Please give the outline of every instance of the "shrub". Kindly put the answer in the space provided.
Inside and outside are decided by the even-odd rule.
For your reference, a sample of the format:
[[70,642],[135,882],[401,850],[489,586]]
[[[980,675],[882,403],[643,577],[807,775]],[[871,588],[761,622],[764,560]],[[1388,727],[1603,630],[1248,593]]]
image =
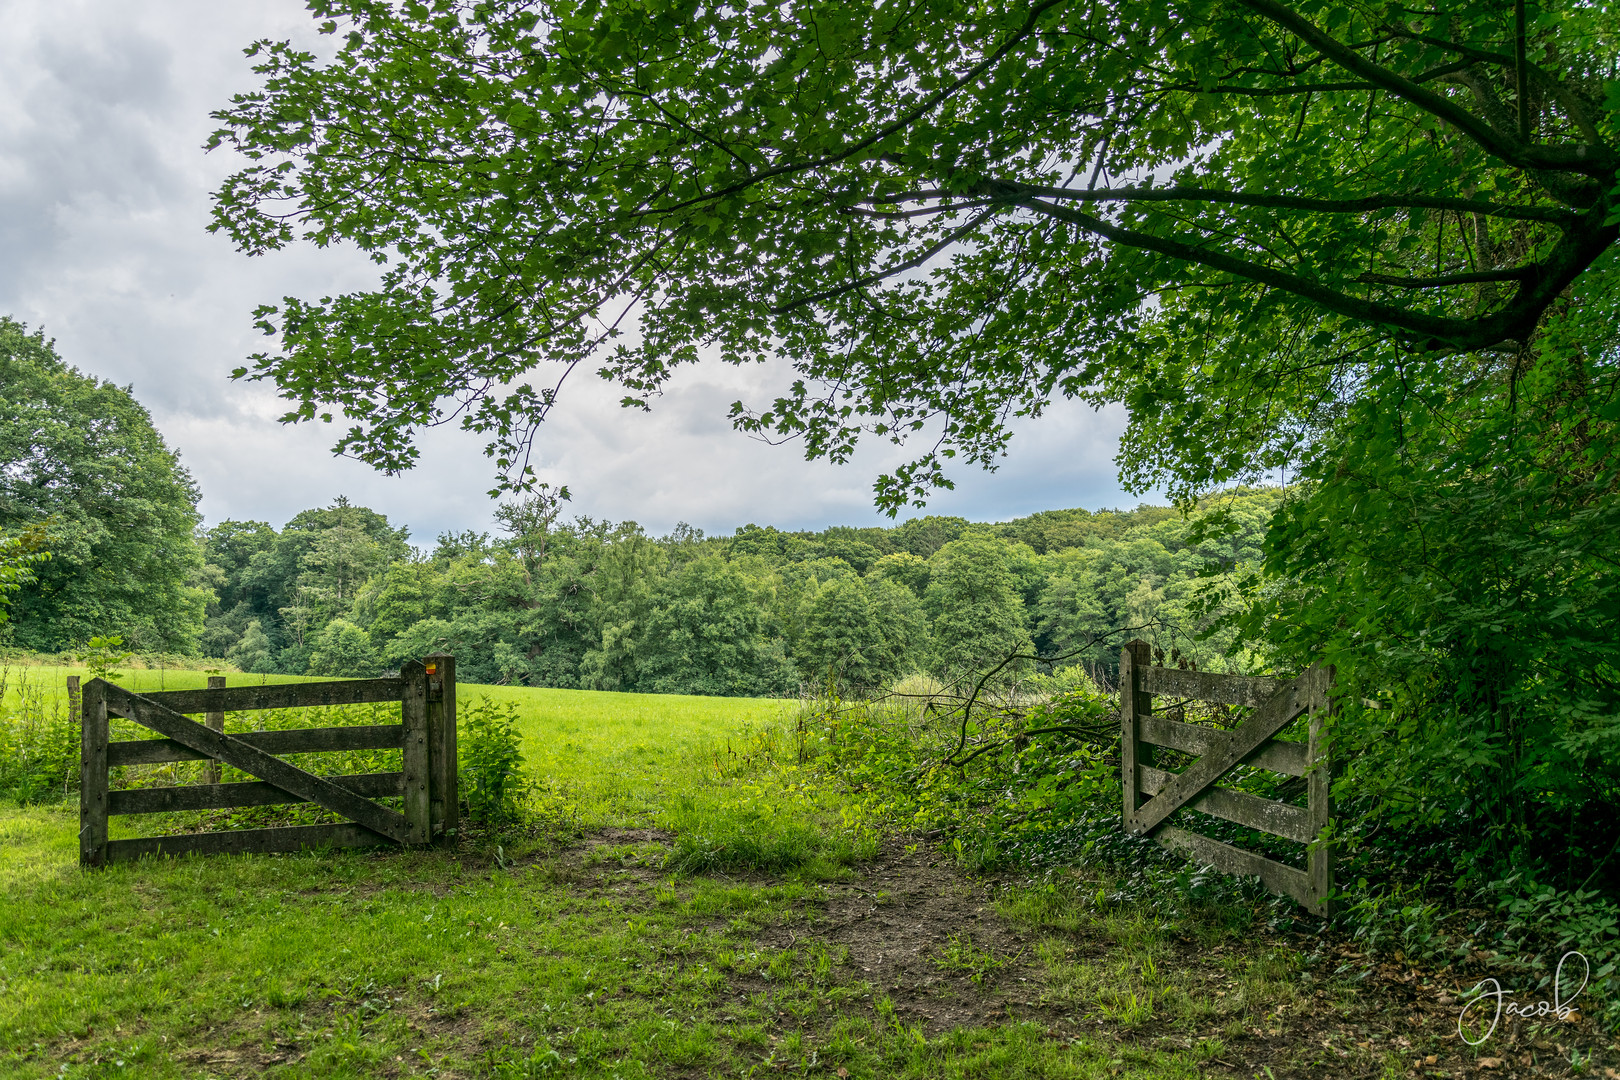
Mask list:
[[524,814],[531,785],[523,770],[521,738],[517,730],[517,707],[515,703],[498,703],[481,694],[478,703],[462,707],[457,718],[458,773],[461,794],[472,822],[489,823],[517,820]]
[[45,686],[22,675],[19,679],[10,666],[0,666],[0,796],[25,804],[60,801],[77,785],[80,742],[77,722],[64,703],[48,693]]

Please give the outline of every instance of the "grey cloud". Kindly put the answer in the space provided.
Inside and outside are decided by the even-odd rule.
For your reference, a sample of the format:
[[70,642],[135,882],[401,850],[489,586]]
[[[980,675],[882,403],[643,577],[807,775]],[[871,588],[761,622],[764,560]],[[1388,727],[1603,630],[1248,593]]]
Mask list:
[[[96,375],[131,384],[200,483],[207,519],[256,518],[280,525],[296,512],[344,494],[410,526],[419,544],[446,530],[491,528],[491,468],[478,437],[449,426],[422,433],[422,466],[404,477],[387,477],[330,453],[336,426],[278,424],[285,407],[264,385],[231,382],[228,372],[267,344],[250,325],[252,308],[288,295],[321,296],[367,287],[377,270],[355,250],[299,248],[249,260],[206,231],[210,193],[236,164],[226,153],[202,154],[213,111],[254,82],[241,49],[255,39],[291,37],[304,46],[316,43],[311,22],[298,0],[146,0],[134,5],[90,0],[9,0],[0,56],[0,235],[0,311],[47,329],[69,361]],[[575,512],[618,520],[631,518],[660,533],[682,519],[715,534],[749,521],[791,528],[883,522],[871,505],[871,482],[907,454],[880,441],[864,448],[847,468],[804,462],[798,443],[768,447],[733,430],[725,416],[733,400],[768,403],[787,382],[780,365],[740,370],[709,364],[682,371],[648,415],[619,408],[620,391],[582,372],[569,381],[561,407],[540,438],[538,461],[543,478],[571,486]],[[1122,417],[1063,404],[1040,422],[1023,424],[1000,473],[959,472],[957,489],[934,498],[928,511],[990,520],[1057,506],[1126,504],[1111,463]]]

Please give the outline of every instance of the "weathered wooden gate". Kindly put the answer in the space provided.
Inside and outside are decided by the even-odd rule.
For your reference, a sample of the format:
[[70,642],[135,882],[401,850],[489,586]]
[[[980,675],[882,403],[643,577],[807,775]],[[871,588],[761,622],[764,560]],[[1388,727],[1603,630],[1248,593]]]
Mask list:
[[[208,689],[137,693],[98,678],[81,687],[81,865],[94,866],[152,855],[297,851],[307,847],[423,844],[454,835],[458,826],[454,658],[444,654],[404,664],[398,677],[234,687],[212,678]],[[350,820],[341,823],[108,840],[108,816],[296,803],[311,802]],[[225,712],[400,701],[400,724],[295,729],[227,734],[222,730]],[[201,759],[223,762],[260,779],[248,782],[218,783],[217,763],[209,769],[211,783],[109,791],[110,767]],[[402,749],[402,771],[344,776],[318,776],[279,758],[283,754],[366,749]],[[121,717],[157,732],[165,738],[110,742],[109,716]],[[374,800],[402,795],[402,813]],[[186,714],[206,714],[206,725],[187,718]]]
[[[1133,835],[1154,836],[1161,844],[1230,875],[1256,875],[1271,890],[1291,897],[1315,914],[1329,914],[1333,888],[1329,738],[1331,668],[1314,667],[1292,680],[1236,676],[1152,665],[1150,645],[1134,640],[1122,650],[1120,672],[1124,828]],[[1304,871],[1191,831],[1166,824],[1166,819],[1182,806],[1310,846]],[[1258,767],[1305,780],[1308,806],[1300,807],[1215,784],[1238,765]],[[1253,711],[1232,731],[1183,722],[1155,713],[1154,697],[1219,703]],[[1154,767],[1153,746],[1169,747],[1197,758],[1178,773]],[[1275,739],[1275,735],[1305,712],[1310,714],[1308,742]]]

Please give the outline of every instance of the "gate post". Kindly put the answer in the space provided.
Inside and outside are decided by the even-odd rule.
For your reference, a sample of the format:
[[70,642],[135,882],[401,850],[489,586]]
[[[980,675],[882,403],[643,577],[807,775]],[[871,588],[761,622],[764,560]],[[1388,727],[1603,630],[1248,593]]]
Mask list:
[[108,775],[107,750],[109,739],[109,726],[104,684],[96,678],[81,690],[81,806],[80,861],[82,866],[99,866],[104,864],[108,837]]
[[[205,783],[216,784],[221,783],[221,766],[218,759],[211,759],[204,768]],[[214,731],[223,732],[224,711],[210,711],[205,714],[206,727]],[[223,689],[226,685],[226,676],[208,676],[207,681],[207,689]]]
[[401,701],[403,794],[402,811],[409,825],[409,843],[424,844],[430,841],[430,785],[433,751],[429,733],[428,680],[427,670],[421,661],[410,661],[401,666],[400,674],[404,684]]
[[458,766],[456,732],[455,659],[447,653],[436,653],[424,658],[427,683],[428,742],[430,746],[430,838],[453,844],[459,828]]
[[1316,668],[1309,719],[1306,767],[1309,824],[1316,839],[1307,856],[1308,888],[1313,903],[1309,906],[1313,913],[1326,917],[1332,915],[1333,861],[1332,843],[1329,837],[1332,818],[1331,701],[1329,695],[1335,676],[1334,668],[1329,666]]
[[1119,678],[1123,796],[1123,826],[1126,832],[1134,834],[1137,830],[1136,813],[1141,803],[1139,764],[1146,764],[1146,752],[1140,740],[1140,725],[1143,718],[1151,715],[1152,697],[1141,690],[1142,682],[1140,668],[1148,666],[1152,660],[1151,646],[1138,638],[1126,644],[1121,651]]

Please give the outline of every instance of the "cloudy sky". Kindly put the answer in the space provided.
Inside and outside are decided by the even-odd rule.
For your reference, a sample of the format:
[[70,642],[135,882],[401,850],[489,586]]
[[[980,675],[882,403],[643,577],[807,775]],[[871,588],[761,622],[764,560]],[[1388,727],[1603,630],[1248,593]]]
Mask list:
[[[212,127],[208,113],[255,83],[242,47],[263,37],[315,41],[300,0],[0,0],[0,311],[48,332],[65,358],[86,372],[130,385],[200,483],[206,520],[261,519],[278,526],[302,508],[329,504],[339,493],[382,511],[424,543],[443,530],[491,527],[490,470],[474,434],[444,428],[424,435],[422,463],[414,473],[391,479],[331,453],[332,428],[278,424],[285,405],[263,386],[232,383],[227,373],[264,344],[251,327],[250,310],[288,295],[316,297],[365,286],[372,268],[354,252],[300,248],[250,260],[205,231],[210,193],[237,162],[200,149]],[[571,486],[574,513],[637,521],[660,534],[682,519],[713,534],[746,522],[797,528],[884,522],[872,507],[871,484],[902,452],[876,445],[847,467],[805,462],[795,444],[771,448],[732,430],[724,416],[731,401],[769,402],[781,374],[713,365],[687,370],[649,415],[621,410],[615,388],[590,379],[574,383],[540,440],[542,478]],[[1066,404],[1020,430],[999,472],[960,471],[955,491],[939,493],[926,511],[994,521],[1048,508],[1135,505],[1119,488],[1112,459],[1124,416]]]

